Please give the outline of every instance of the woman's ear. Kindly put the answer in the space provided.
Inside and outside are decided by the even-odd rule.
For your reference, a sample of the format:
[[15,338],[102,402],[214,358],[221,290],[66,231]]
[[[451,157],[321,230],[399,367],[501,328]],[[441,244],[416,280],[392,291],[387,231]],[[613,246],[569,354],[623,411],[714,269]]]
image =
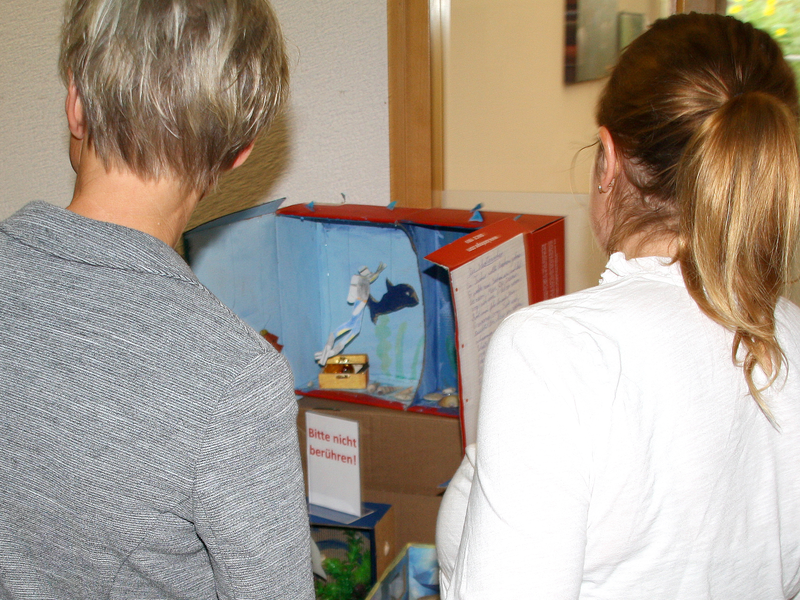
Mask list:
[[255,142],[252,142],[242,150],[237,156],[230,168],[230,170],[236,169],[244,163],[250,155],[253,149]]
[[68,86],[65,107],[66,114],[71,135],[76,139],[81,140],[85,137],[86,129],[85,117],[81,99],[78,93],[77,88],[71,76]]
[[597,174],[599,189],[603,194],[609,191],[614,184],[618,173],[618,163],[614,141],[609,131],[605,126],[600,126],[598,135],[600,139],[602,155],[599,172]]
[[72,168],[77,173],[80,165],[86,134],[86,127],[85,116],[81,100],[71,75],[70,75],[65,104],[65,108],[70,134],[69,153],[69,157]]

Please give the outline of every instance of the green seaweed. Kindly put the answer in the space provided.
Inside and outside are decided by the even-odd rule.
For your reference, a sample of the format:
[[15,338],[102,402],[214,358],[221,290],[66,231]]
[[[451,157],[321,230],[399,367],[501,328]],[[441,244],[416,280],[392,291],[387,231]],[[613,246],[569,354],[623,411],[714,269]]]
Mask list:
[[407,323],[403,321],[398,328],[395,345],[395,375],[399,378],[405,378],[407,377],[403,370],[403,354],[404,338],[407,327]]
[[376,353],[380,361],[380,373],[390,373],[391,359],[390,355],[391,349],[391,344],[389,340],[391,334],[391,330],[389,326],[389,320],[387,316],[383,315],[378,317],[375,328],[375,335],[378,341],[376,349]]
[[369,552],[364,546],[362,537],[355,530],[348,530],[344,532],[347,540],[347,552],[345,561],[335,558],[328,558],[323,561],[322,565],[328,577],[325,581],[317,580],[315,584],[317,600],[362,600],[368,594],[371,581],[371,562]]
[[419,339],[416,350],[413,357],[411,368],[411,374],[418,374],[418,367],[421,355],[424,349],[424,337]]

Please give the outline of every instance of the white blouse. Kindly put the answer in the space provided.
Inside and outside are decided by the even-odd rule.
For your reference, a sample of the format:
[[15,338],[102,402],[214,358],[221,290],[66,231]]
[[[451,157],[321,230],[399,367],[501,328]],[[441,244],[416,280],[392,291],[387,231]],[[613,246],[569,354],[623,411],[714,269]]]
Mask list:
[[732,335],[701,312],[685,289],[678,265],[657,257],[629,260],[619,253],[612,256],[599,286],[523,309],[505,320],[494,336],[487,355],[478,425],[477,456],[467,455],[443,502],[437,532],[443,598],[470,599],[525,598],[747,600],[793,598],[800,588],[800,309],[783,299],[777,309],[779,339],[788,360],[778,380],[765,394],[780,429],[773,428],[748,394],[743,374],[731,359]]

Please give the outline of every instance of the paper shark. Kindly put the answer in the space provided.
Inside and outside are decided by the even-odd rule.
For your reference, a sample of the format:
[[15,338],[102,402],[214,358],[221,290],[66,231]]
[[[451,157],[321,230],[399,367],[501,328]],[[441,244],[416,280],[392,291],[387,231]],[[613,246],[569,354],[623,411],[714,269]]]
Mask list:
[[382,315],[398,311],[404,308],[416,306],[419,302],[418,296],[411,285],[403,283],[394,286],[387,278],[386,283],[387,291],[378,302],[370,295],[367,301],[367,305],[369,309],[371,320],[375,323],[378,317]]

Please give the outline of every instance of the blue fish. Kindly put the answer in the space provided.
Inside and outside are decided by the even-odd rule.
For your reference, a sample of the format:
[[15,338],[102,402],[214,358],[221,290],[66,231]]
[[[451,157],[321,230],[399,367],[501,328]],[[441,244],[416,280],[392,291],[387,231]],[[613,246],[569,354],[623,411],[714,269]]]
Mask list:
[[416,306],[419,302],[418,296],[413,288],[410,284],[404,284],[393,285],[387,278],[386,283],[387,291],[378,302],[370,295],[367,303],[373,323],[375,323],[378,317],[382,315],[398,311],[404,308]]

